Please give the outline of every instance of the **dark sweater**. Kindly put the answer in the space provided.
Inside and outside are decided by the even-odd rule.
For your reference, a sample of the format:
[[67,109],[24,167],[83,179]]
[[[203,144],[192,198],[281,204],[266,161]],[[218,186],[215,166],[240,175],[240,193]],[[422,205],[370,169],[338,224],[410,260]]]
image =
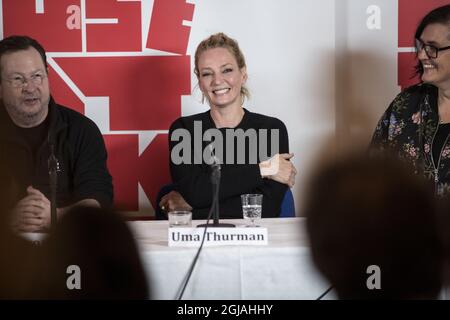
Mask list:
[[[221,179],[219,191],[220,211],[220,218],[242,218],[242,212],[240,194],[253,193],[263,194],[262,217],[279,217],[281,204],[288,186],[273,180],[261,177],[258,163],[277,153],[289,153],[288,135],[286,128],[282,121],[272,117],[250,112],[244,108],[245,113],[243,118],[237,127],[233,129],[220,128],[224,142],[223,157],[217,156],[222,159],[221,172]],[[169,132],[169,143],[171,154],[170,170],[173,182],[177,185],[178,191],[193,208],[193,219],[206,219],[212,202],[212,185],[210,179],[210,166],[206,164],[201,153],[211,141],[202,142],[200,150],[195,149],[194,122],[201,123],[201,130],[202,136],[205,131],[216,127],[209,111],[202,113],[177,119],[172,125]],[[242,152],[238,154],[237,143],[234,143],[234,158],[232,162],[226,160],[231,148],[231,138],[227,138],[226,131],[236,132],[239,128],[243,130],[255,129],[256,135],[256,141],[250,142],[248,138],[245,147],[245,163],[238,163],[238,155],[242,157]],[[186,155],[183,152],[179,153],[179,144],[185,140],[171,141],[171,137],[176,129],[185,129],[191,135],[190,148],[190,163],[175,164],[172,152],[175,146],[176,154]],[[270,140],[272,129],[279,129],[279,150],[272,150]],[[260,155],[260,143],[265,140],[268,150]],[[259,135],[260,129],[267,129],[267,139]],[[195,157],[201,160],[201,164],[194,164]],[[252,161],[253,157],[257,161]]]

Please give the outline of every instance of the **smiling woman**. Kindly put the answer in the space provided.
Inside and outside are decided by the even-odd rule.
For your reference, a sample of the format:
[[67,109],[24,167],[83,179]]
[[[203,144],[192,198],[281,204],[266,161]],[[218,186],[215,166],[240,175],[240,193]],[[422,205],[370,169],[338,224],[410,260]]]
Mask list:
[[[198,45],[195,55],[195,72],[204,98],[211,108],[207,112],[177,119],[172,125],[169,132],[170,155],[177,155],[176,159],[171,157],[170,166],[172,178],[180,193],[172,193],[162,199],[160,206],[169,211],[178,209],[174,204],[193,208],[193,217],[197,219],[206,219],[212,202],[212,191],[210,179],[210,163],[204,160],[203,151],[213,148],[218,136],[223,138],[223,152],[218,158],[222,166],[219,198],[221,218],[241,218],[242,214],[240,194],[255,193],[264,195],[262,211],[262,217],[275,217],[279,215],[282,201],[287,188],[293,186],[296,170],[289,160],[293,155],[289,153],[288,135],[285,125],[278,119],[251,112],[243,107],[244,100],[250,96],[245,84],[247,79],[247,71],[245,59],[236,41],[221,32],[208,37]],[[193,155],[195,161],[190,161],[191,157],[175,152],[180,131],[190,134],[189,145],[189,155]],[[254,138],[242,137],[243,143],[234,144],[234,139],[240,138],[235,135],[225,134],[230,129],[241,132],[251,131],[255,133]],[[196,142],[195,136],[201,136],[213,130],[216,134],[214,140]],[[219,155],[211,151],[213,158]],[[270,156],[278,161],[269,161]],[[171,197],[175,197],[178,201],[171,201]],[[259,152],[262,145],[265,152]],[[273,162],[278,165],[274,171]],[[189,161],[178,161],[187,158]],[[261,153],[267,156],[261,158]],[[272,139],[277,139],[274,144]],[[222,159],[227,159],[225,164]]]
[[450,53],[450,12],[450,5],[446,5],[429,12],[422,20],[416,30],[415,37],[418,64],[415,69],[421,79],[421,83],[408,88],[397,96],[386,111],[376,127],[372,142],[373,149],[389,150],[395,152],[402,158],[413,164],[416,172],[424,175],[434,182],[436,195],[441,196],[450,194]]

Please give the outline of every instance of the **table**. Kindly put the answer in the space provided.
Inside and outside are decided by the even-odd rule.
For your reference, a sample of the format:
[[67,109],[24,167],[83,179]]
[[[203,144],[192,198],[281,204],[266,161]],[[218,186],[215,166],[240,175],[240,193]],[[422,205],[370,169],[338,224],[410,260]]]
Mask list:
[[[203,248],[183,297],[183,299],[225,300],[234,299],[274,300],[283,299],[315,299],[328,289],[329,285],[313,266],[310,256],[304,218],[272,218],[261,220],[260,225],[268,228],[269,244],[265,246],[233,246],[207,247]],[[153,299],[164,299],[171,300],[177,297],[183,280],[196,253],[198,248],[168,247],[168,221],[135,221],[128,223],[135,237],[147,275],[149,285]],[[238,227],[243,227],[246,223],[241,219],[226,220],[233,223]],[[336,298],[333,290],[325,298]],[[193,227],[204,222],[200,220],[194,220]]]

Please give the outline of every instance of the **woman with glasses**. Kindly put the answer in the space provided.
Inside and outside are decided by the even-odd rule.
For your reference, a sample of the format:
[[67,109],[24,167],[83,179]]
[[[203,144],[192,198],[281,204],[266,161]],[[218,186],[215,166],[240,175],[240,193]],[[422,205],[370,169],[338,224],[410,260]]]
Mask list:
[[372,146],[377,149],[385,150],[397,153],[400,157],[413,164],[416,172],[423,174],[434,182],[436,195],[441,196],[450,193],[450,143],[449,139],[450,127],[450,5],[445,5],[430,12],[423,18],[416,30],[415,41],[418,62],[416,68],[416,72],[420,77],[421,83],[408,88],[397,96],[388,108],[377,125],[372,141]]

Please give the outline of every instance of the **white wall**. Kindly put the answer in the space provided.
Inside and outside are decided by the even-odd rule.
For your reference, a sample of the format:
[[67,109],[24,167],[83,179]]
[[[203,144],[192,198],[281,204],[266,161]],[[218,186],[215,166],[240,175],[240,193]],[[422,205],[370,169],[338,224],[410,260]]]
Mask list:
[[[364,143],[368,142],[379,118],[401,88],[397,85],[398,11],[397,1],[387,0],[339,0],[339,8],[336,13],[338,22],[337,37],[338,45],[336,62],[339,69],[337,73],[337,127],[342,140],[360,140]],[[371,14],[366,11],[371,6],[379,7],[380,19],[379,29],[368,29],[367,22]]]

